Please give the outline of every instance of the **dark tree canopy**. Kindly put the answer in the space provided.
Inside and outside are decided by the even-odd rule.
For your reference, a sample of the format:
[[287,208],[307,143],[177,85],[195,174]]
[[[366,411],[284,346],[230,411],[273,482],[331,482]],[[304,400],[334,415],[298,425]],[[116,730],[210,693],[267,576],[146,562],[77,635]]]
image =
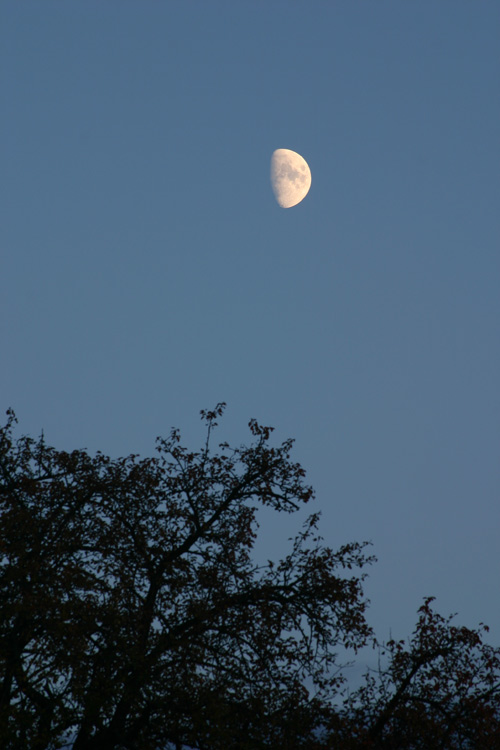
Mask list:
[[213,431],[225,405],[221,404],[202,415],[207,433],[203,448],[195,453],[182,446],[178,430],[158,442],[155,458],[90,456],[86,451],[63,452],[30,437],[13,438],[14,414],[0,431],[0,747],[5,748],[123,750],[223,750],[317,748],[500,748],[498,691],[500,672],[499,651],[484,645],[481,632],[457,628],[433,612],[427,599],[411,643],[388,642],[389,665],[377,676],[368,675],[365,687],[341,700],[343,679],[335,652],[346,647],[355,651],[372,640],[362,591],[363,567],[370,562],[365,543],[350,543],[333,552],[318,535],[318,514],[309,517],[282,560],[258,565],[252,558],[259,506],[290,514],[314,496],[301,466],[291,460],[291,439],[276,447],[271,444],[271,429],[250,421],[251,445],[232,448],[224,442],[213,448]]
[[305,743],[315,708],[302,684],[307,676],[317,688],[317,703],[335,687],[335,646],[361,647],[371,632],[366,624],[359,576],[343,573],[367,563],[362,544],[350,544],[335,552],[323,546],[316,530],[317,516],[311,516],[280,564],[257,566],[250,555],[256,534],[256,511],[260,504],[291,513],[313,497],[301,467],[290,460],[291,440],[272,448],[269,429],[251,421],[252,446],[232,448],[223,443],[215,454],[211,452],[211,435],[223,406],[202,414],[208,428],[204,449],[194,453],[181,446],[178,431],[158,443],[158,456],[154,459],[91,457],[84,451],[60,452],[28,437],[12,442],[13,414],[1,435],[1,569],[2,737],[11,747],[55,747],[73,734],[76,748],[153,748],[167,745],[206,748],[287,746],[280,734],[297,736],[297,717],[301,717]]

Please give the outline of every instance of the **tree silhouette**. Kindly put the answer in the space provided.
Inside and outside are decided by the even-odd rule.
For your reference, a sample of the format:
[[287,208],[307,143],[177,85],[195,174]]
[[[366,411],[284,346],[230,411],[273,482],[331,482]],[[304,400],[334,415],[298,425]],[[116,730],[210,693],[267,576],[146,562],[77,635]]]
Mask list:
[[483,641],[488,628],[482,624],[477,630],[455,626],[452,617],[445,618],[432,609],[433,597],[427,597],[419,610],[419,618],[410,642],[391,640],[381,648],[381,658],[387,665],[365,675],[365,685],[348,697],[343,710],[345,724],[333,747],[379,750],[425,750],[429,748],[447,750],[498,750],[500,746],[500,648],[493,648]]
[[287,514],[297,510],[314,497],[300,465],[291,460],[292,440],[273,447],[270,429],[250,420],[251,445],[231,448],[226,442],[213,448],[213,432],[225,406],[220,403],[214,410],[200,412],[207,430],[204,446],[195,453],[182,446],[178,430],[158,442],[155,458],[91,456],[82,450],[65,453],[29,437],[13,438],[14,413],[0,431],[0,746],[6,750],[67,748],[101,750],[265,750],[381,748],[500,749],[500,651],[483,643],[484,631],[459,628],[435,613],[426,599],[411,642],[391,641],[384,646],[386,666],[377,674],[368,674],[363,688],[342,697],[344,679],[335,652],[345,647],[356,650],[373,640],[362,591],[363,569],[371,560],[364,543],[349,543],[336,552],[324,545],[318,531],[318,514],[311,515],[290,544],[290,551],[279,561],[256,564],[251,555],[258,531],[258,511],[263,505]]
[[[203,449],[194,453],[181,446],[178,430],[158,441],[156,458],[140,459],[136,456],[113,460],[101,454],[91,457],[84,451],[63,452],[28,437],[12,440],[13,412],[0,435],[1,506],[0,591],[1,735],[4,748],[55,748],[74,741],[74,748],[239,748],[307,746],[322,705],[339,684],[335,656],[338,645],[356,648],[365,644],[371,632],[365,620],[360,570],[368,561],[363,544],[351,543],[336,552],[324,546],[317,532],[318,515],[312,515],[294,540],[289,553],[279,562],[257,566],[250,555],[257,533],[256,513],[260,504],[282,512],[293,512],[313,497],[300,466],[290,460],[291,439],[276,448],[270,445],[271,429],[250,421],[252,445],[233,448],[223,443],[212,453],[212,434],[225,404],[202,414],[208,433]],[[303,685],[306,677],[315,690],[314,699]]]

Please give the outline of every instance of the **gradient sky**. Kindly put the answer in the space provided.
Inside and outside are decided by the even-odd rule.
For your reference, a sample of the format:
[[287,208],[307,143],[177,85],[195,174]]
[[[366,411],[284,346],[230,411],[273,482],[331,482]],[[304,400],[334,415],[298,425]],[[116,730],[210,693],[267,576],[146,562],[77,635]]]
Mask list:
[[[192,449],[204,442],[198,411],[228,401],[219,439],[246,443],[250,417],[276,427],[276,439],[296,438],[295,454],[318,493],[312,510],[322,510],[321,530],[329,546],[369,538],[379,561],[368,576],[369,618],[380,638],[408,636],[424,596],[435,595],[440,613],[459,612],[457,622],[474,627],[482,620],[491,626],[491,642],[500,643],[500,470],[500,96],[500,4],[494,1],[342,2],[254,1],[2,0],[0,11],[1,160],[0,169],[0,411],[12,405],[20,420],[19,433],[44,434],[56,448],[100,450],[115,456],[136,452],[152,455],[155,437],[178,425]],[[300,152],[312,168],[312,190],[301,204],[287,211],[277,206],[269,183],[270,157],[276,147]],[[278,555],[303,518],[264,515],[258,554]]]

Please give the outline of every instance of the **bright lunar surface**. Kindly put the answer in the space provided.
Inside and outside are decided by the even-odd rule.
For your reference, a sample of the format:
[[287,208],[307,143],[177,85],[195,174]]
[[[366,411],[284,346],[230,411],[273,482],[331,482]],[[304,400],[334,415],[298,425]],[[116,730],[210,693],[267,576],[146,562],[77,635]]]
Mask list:
[[278,149],[274,151],[271,160],[271,183],[275,197],[279,205],[284,208],[292,207],[302,201],[309,191],[311,184],[311,173],[308,165],[304,158],[299,154],[289,149]]

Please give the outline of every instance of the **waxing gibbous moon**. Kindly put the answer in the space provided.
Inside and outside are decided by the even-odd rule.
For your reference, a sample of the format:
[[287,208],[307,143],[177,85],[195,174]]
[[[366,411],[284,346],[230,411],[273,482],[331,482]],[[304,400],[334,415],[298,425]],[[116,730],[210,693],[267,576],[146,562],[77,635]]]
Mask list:
[[284,208],[289,208],[301,202],[307,194],[311,185],[311,173],[308,165],[304,158],[299,154],[289,149],[278,149],[273,152],[271,160],[271,184],[276,199],[279,205]]

